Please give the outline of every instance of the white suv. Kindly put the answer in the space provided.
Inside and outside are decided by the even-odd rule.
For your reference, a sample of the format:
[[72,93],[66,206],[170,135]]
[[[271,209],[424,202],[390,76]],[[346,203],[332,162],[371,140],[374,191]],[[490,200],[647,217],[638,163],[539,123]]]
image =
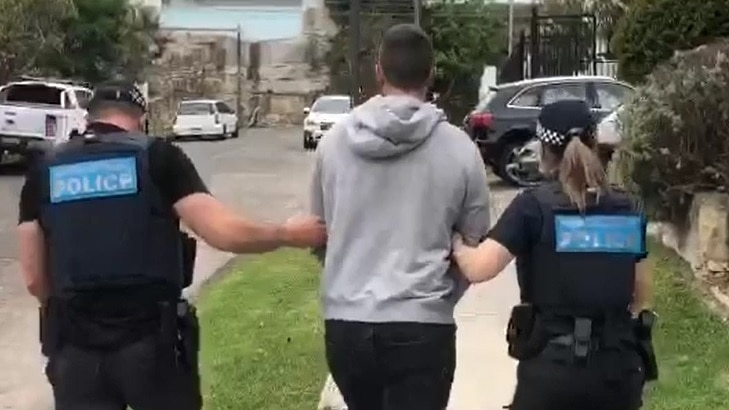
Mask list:
[[204,138],[211,137],[220,139],[231,138],[236,138],[238,135],[238,119],[235,111],[225,103],[219,100],[188,100],[181,103],[179,107],[173,127],[173,137],[176,139],[183,137],[195,137]]
[[319,98],[315,101],[311,108],[305,108],[303,113],[307,116],[304,121],[303,146],[305,150],[315,149],[322,135],[334,125],[338,121],[349,113],[352,109],[351,97],[344,95],[327,95]]

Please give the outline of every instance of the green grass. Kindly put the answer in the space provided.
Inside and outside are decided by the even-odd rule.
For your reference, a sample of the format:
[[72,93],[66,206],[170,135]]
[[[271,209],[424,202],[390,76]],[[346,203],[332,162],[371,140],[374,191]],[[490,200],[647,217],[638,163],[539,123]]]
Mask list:
[[729,329],[719,316],[711,312],[700,298],[699,293],[690,283],[690,267],[672,251],[652,242],[650,252],[655,263],[656,297],[656,309],[660,316],[654,337],[659,363],[659,380],[647,389],[645,410],[712,410],[729,409]]
[[305,252],[285,250],[253,258],[241,264],[220,281],[204,291],[198,305],[202,329],[202,348],[201,355],[205,410],[263,410],[267,409],[286,410],[316,409],[326,372],[323,338],[318,303],[319,268],[316,261]]
[[[204,291],[199,304],[202,327],[202,371],[206,410],[267,410],[312,409],[316,407],[326,370],[318,297],[319,269],[317,263],[306,252],[285,250],[254,258],[245,262],[219,282]],[[655,340],[660,369],[660,380],[647,388],[644,410],[729,410],[729,327],[703,303],[689,280],[690,267],[673,252],[651,242],[651,257],[655,261],[656,291],[656,308],[660,315]]]

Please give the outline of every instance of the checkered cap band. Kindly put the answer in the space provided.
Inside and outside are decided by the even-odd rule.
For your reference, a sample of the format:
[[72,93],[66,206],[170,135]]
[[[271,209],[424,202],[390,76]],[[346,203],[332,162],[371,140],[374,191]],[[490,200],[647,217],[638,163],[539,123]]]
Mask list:
[[541,123],[537,123],[536,132],[537,138],[541,141],[547,144],[556,146],[560,146],[566,143],[567,137],[564,135],[559,133],[543,127]]
[[109,101],[128,102],[146,111],[147,105],[144,95],[142,93],[134,84],[125,82],[108,82],[110,83],[103,84],[95,90],[94,95],[92,99],[92,103],[104,101]]

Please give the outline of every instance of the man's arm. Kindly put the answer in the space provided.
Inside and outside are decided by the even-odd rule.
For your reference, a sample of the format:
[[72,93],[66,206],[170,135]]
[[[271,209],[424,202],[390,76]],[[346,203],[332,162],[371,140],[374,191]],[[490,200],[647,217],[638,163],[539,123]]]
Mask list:
[[38,222],[40,211],[40,183],[37,169],[31,168],[21,191],[19,207],[19,223],[17,229],[20,267],[24,282],[29,293],[34,296],[42,303],[46,301],[50,293],[45,254],[45,236]]
[[160,141],[156,148],[160,161],[156,163],[160,165],[157,183],[163,193],[170,201],[184,224],[211,246],[224,251],[239,253],[258,253],[270,251],[283,246],[302,247],[310,247],[320,245],[325,239],[325,230],[316,217],[295,217],[281,225],[260,223],[241,217],[210,194],[191,161],[179,147]]
[[487,179],[486,168],[480,153],[474,144],[467,175],[466,192],[460,215],[456,226],[456,230],[463,238],[465,243],[472,246],[478,245],[486,236],[490,227],[490,192]]

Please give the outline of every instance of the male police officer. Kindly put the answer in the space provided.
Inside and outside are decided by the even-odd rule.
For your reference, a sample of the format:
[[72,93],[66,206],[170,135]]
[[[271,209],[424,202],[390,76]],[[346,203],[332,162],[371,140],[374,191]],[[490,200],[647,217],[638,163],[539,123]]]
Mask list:
[[21,194],[19,231],[21,268],[29,291],[43,304],[42,344],[49,361],[46,372],[53,389],[57,410],[119,410],[129,406],[136,410],[201,409],[197,361],[197,324],[193,309],[180,300],[181,289],[190,282],[183,272],[190,269],[189,248],[179,230],[179,218],[212,247],[231,252],[265,252],[281,246],[309,247],[321,244],[327,235],[317,217],[297,217],[282,225],[267,225],[240,218],[211,196],[188,157],[177,147],[159,139],[148,138],[141,133],[146,104],[140,92],[132,85],[117,81],[99,87],[89,105],[89,133],[54,148],[29,174]]

